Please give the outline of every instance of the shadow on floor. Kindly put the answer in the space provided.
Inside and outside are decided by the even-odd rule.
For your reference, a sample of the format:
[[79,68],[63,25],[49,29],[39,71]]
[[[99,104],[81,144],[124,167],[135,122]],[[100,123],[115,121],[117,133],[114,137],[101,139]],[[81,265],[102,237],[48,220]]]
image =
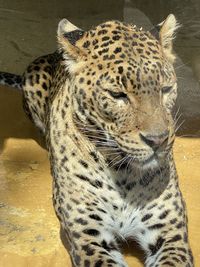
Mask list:
[[38,144],[44,148],[44,142],[38,131],[31,121],[27,118],[23,110],[22,105],[22,96],[20,91],[9,87],[1,86],[0,89],[0,97],[1,101],[0,110],[0,126],[1,124],[0,133],[0,151],[2,151],[4,147],[4,143],[7,138],[32,139],[34,139]]

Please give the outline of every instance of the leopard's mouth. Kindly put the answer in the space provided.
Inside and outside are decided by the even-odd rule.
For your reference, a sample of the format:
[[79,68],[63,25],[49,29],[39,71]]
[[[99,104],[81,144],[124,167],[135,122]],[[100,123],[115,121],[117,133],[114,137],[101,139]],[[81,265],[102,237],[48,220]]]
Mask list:
[[153,149],[135,148],[123,147],[123,145],[118,142],[115,137],[114,137],[102,128],[98,127],[95,123],[90,121],[90,126],[87,125],[84,129],[82,126],[81,130],[87,137],[96,147],[96,148],[104,157],[106,161],[108,168],[116,170],[123,170],[130,171],[136,168],[143,169],[154,169],[160,166],[163,159],[167,154],[165,150],[159,149],[156,151],[151,150]]
[[140,158],[136,156],[138,155],[131,154],[126,152],[121,149],[118,154],[118,158],[108,158],[107,161],[108,167],[112,168],[117,171],[121,170],[121,171],[125,170],[129,172],[130,172],[134,169],[138,169],[147,170],[147,169],[152,170],[160,168],[164,163],[165,162],[169,152],[170,151],[154,152],[147,157],[143,158]]
[[[158,164],[160,158],[160,154],[159,157],[156,152],[137,148],[133,149],[130,149],[130,151],[127,151],[126,148],[121,147],[115,139],[109,136],[109,138],[107,135],[107,141],[101,142],[97,141],[95,145],[98,150],[103,154],[106,160],[107,164],[108,167],[115,170],[124,170],[129,171],[136,168],[155,168]],[[143,157],[141,154],[144,153]]]

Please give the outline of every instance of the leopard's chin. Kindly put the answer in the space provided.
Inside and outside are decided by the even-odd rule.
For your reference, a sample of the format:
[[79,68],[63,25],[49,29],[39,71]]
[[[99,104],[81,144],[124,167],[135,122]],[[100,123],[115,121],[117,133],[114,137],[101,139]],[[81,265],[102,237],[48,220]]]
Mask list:
[[159,168],[159,161],[157,157],[153,154],[148,158],[144,160],[134,158],[134,160],[132,160],[128,159],[123,161],[124,162],[119,161],[119,164],[114,164],[114,169],[118,171],[120,170],[132,173],[130,172],[137,170],[143,170],[145,171],[149,169],[150,170],[154,170]]
[[129,167],[130,171],[131,169],[133,170],[137,169],[141,171],[152,171],[157,170],[161,168],[166,164],[167,160],[167,154],[165,153],[155,153],[151,155],[146,159],[142,160],[136,160],[131,163]]
[[139,167],[144,170],[156,170],[154,169],[162,168],[162,167],[166,162],[167,158],[167,154],[165,153],[154,153],[154,154],[149,157],[149,158],[142,162],[141,162]]
[[158,169],[160,166],[159,162],[157,158],[154,157],[150,159],[151,160],[145,161],[145,162],[141,164],[140,168],[144,171],[148,171],[148,170],[152,171]]
[[[138,155],[132,155],[129,153],[124,151],[120,151],[118,156],[116,162],[112,158],[107,160],[108,166],[112,169],[116,170],[117,171],[124,171],[130,173],[136,170],[143,171],[153,171],[163,167],[162,166],[166,163],[168,156],[168,152],[166,151],[156,151],[158,152],[151,151],[147,156],[146,154],[144,158],[138,157],[136,156]],[[122,157],[120,159],[119,155],[120,156]]]
[[158,159],[155,155],[151,155],[150,157],[144,160],[136,161],[135,161],[131,164],[130,169],[132,166],[132,169],[138,169],[142,171],[154,170],[158,168],[159,167],[159,163]]

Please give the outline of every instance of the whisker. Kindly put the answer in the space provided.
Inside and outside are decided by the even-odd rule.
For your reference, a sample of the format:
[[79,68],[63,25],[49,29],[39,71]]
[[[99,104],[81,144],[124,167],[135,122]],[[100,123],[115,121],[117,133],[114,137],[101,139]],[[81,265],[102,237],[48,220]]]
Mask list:
[[107,152],[118,153],[119,155],[120,151],[118,148],[116,148],[109,146],[111,147],[100,146],[100,145],[96,147],[100,148],[98,149],[104,153]]
[[95,127],[97,126],[84,126],[83,124],[77,123],[76,123],[79,129],[85,131],[90,131],[94,132],[105,133],[105,130],[102,130],[98,128]]
[[128,173],[129,167],[130,164],[134,161],[134,157],[129,155],[128,157],[130,158],[127,164],[126,169],[126,173]]
[[174,127],[177,127],[175,126],[179,123],[178,122],[182,116],[183,114],[181,112],[174,122]]
[[175,120],[173,121],[175,121],[177,117],[180,110],[180,106],[178,107],[173,119]]
[[82,128],[80,127],[78,128],[84,132],[92,132],[105,134],[105,131],[103,131],[96,129]]
[[112,168],[112,164],[113,162],[114,161],[121,156],[120,155],[116,156],[114,159],[113,158],[111,162],[109,162],[108,167]]
[[186,121],[184,120],[176,127],[175,132],[176,133],[184,123]]
[[129,155],[129,160],[126,166],[126,172],[128,172],[129,164],[131,163],[132,159],[131,155],[130,157]]
[[176,67],[175,66],[175,70],[179,69],[184,66],[186,66],[191,62],[189,61],[187,62],[182,64]]
[[197,134],[198,135],[192,134],[186,134],[184,135],[178,135],[179,138],[183,138],[181,137],[185,138],[183,137],[195,138],[199,138],[200,137],[200,133],[199,135]]
[[177,76],[175,76],[179,79],[186,80],[186,78],[185,77]]
[[111,156],[118,155],[120,153],[105,153],[106,156]]
[[113,147],[111,146],[115,144],[111,143],[99,140],[100,141],[96,140],[91,140],[92,143],[100,144],[105,145],[108,147]]
[[118,173],[120,169],[120,168],[124,162],[128,159],[128,155],[126,155],[123,159],[117,170]]
[[84,137],[85,136],[93,138],[101,139],[107,141],[107,139],[102,136],[95,135],[87,134],[84,133]]
[[[123,158],[119,160],[115,162],[113,162],[115,163],[110,166],[112,168],[122,161],[123,159]],[[120,157],[120,156],[121,155],[117,156]]]

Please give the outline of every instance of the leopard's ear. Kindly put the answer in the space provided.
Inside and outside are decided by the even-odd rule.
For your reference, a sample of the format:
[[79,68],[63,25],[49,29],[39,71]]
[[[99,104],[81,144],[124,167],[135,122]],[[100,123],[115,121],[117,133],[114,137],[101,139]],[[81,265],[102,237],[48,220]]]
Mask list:
[[83,57],[84,53],[83,48],[78,46],[77,42],[81,39],[83,38],[85,32],[71,23],[66,19],[63,19],[59,22],[57,32],[57,36],[59,47],[59,49],[63,52],[63,56],[64,56],[67,69],[73,71],[77,69],[78,65],[81,61],[82,56]]
[[156,39],[158,39],[162,47],[164,53],[167,58],[172,62],[174,61],[175,57],[172,50],[173,44],[173,39],[175,38],[175,34],[176,30],[180,27],[180,25],[173,14],[170,14],[165,20],[153,28],[150,32]]

